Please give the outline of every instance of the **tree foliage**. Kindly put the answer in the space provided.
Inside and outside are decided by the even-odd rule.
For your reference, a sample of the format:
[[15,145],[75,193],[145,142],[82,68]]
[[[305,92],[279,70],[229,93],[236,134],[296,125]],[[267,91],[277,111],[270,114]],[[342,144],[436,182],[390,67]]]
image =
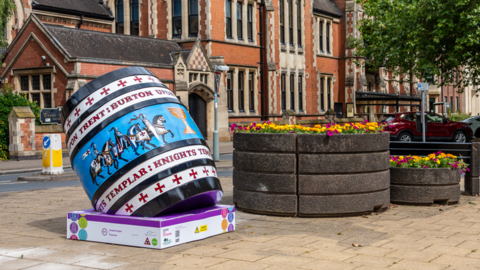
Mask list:
[[420,78],[426,78],[436,74],[435,84],[443,86],[450,85],[461,88],[469,84],[474,85],[480,85],[480,0],[356,0],[363,6],[366,16],[358,21],[357,28],[363,37],[349,39],[350,46],[356,47],[355,56],[369,59],[368,63],[371,68],[376,69],[383,67],[393,71],[397,74],[412,74]]
[[14,11],[16,7],[14,1],[15,0],[0,0],[0,48],[4,48],[8,45],[6,39],[5,40],[6,35],[5,31],[7,31],[6,27],[8,22],[13,14]]
[[9,133],[9,129],[8,116],[13,107],[22,106],[29,106],[36,117],[36,124],[39,124],[40,109],[37,103],[31,102],[27,97],[27,93],[19,94],[13,90],[13,85],[5,83],[0,90],[0,161],[8,159]]

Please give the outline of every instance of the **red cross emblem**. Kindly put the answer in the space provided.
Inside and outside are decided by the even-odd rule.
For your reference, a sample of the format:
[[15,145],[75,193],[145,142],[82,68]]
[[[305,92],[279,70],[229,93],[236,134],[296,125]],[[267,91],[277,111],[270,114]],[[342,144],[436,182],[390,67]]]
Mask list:
[[120,80],[118,85],[116,86],[120,86],[125,87],[126,85],[126,81],[124,81]]
[[141,78],[137,78],[139,77],[135,76],[134,81],[136,81],[140,83],[141,83],[143,79]]
[[129,205],[127,202],[126,206],[128,207],[124,210],[127,212],[128,212],[132,213],[133,211],[132,212],[133,205]]
[[146,203],[146,198],[148,198],[148,195],[147,194],[145,195],[144,196],[142,192],[140,195],[139,201],[142,201],[143,199],[143,203]]
[[67,126],[70,127],[71,123],[71,122],[70,118],[67,122]]
[[75,114],[74,115],[78,117],[79,115],[80,109],[76,108],[75,110]]
[[107,93],[111,90],[109,89],[103,88],[103,91],[99,93],[102,95],[107,95],[110,93]]
[[160,183],[157,183],[157,188],[155,188],[155,191],[159,191],[161,193],[164,191],[161,189],[165,188],[165,185],[160,186]]
[[89,97],[87,99],[86,105],[91,106],[92,105],[92,101],[94,101],[94,99]]
[[209,173],[209,170],[206,169],[206,167],[204,167],[203,173],[207,175],[208,177]]
[[154,79],[149,76],[148,79],[149,81],[150,79],[153,83]]
[[217,174],[216,173],[213,167],[212,170],[213,175]]
[[172,182],[177,182],[177,186],[178,185],[180,184],[180,180],[182,180],[182,177],[177,177],[179,176],[175,175],[175,179],[172,180]]
[[192,173],[189,174],[189,176],[193,176],[194,179],[196,179],[196,175],[199,174],[193,170],[194,169],[191,169]]

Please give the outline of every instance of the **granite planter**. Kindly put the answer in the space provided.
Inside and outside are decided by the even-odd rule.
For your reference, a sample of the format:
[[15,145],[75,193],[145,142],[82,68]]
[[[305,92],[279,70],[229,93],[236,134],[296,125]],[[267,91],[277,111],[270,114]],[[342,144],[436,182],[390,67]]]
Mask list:
[[458,202],[460,198],[460,187],[461,173],[460,169],[442,168],[431,169],[417,168],[406,168],[390,167],[391,177],[390,183],[391,187],[391,202],[398,204],[431,204],[435,203],[446,204],[453,204]]
[[237,207],[245,211],[265,214],[295,216],[339,216],[360,214],[387,209],[390,200],[389,179],[389,138],[387,134],[345,134],[332,136],[313,134],[276,134],[254,133],[234,133],[234,142],[233,167],[234,201]]

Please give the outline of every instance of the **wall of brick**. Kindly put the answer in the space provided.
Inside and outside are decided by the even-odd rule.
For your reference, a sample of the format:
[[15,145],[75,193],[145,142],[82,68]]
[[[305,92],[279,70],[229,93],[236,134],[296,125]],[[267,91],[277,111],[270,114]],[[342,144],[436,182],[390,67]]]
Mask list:
[[64,133],[35,133],[35,146],[37,151],[40,150],[40,152],[43,148],[43,136],[47,134],[59,134],[61,135],[62,145],[62,149],[67,149],[65,139],[66,141],[66,137]]

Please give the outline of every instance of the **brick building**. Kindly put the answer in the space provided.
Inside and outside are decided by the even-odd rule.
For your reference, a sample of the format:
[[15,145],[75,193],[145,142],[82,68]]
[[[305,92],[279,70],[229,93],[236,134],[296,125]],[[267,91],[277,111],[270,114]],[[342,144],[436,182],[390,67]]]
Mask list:
[[[10,45],[6,51],[1,76],[4,81],[13,83],[18,91],[28,91],[30,99],[38,101],[42,107],[61,106],[70,95],[87,82],[109,71],[126,66],[138,65],[148,67],[182,99],[208,140],[213,132],[213,108],[214,80],[213,73],[215,65],[227,65],[231,70],[222,76],[218,91],[219,127],[221,140],[229,140],[229,123],[257,121],[262,119],[281,120],[286,110],[298,120],[317,120],[323,118],[327,109],[334,109],[339,117],[367,117],[371,120],[379,119],[385,113],[410,110],[408,96],[416,95],[415,89],[383,69],[373,71],[355,65],[354,49],[347,46],[347,38],[361,35],[355,28],[356,22],[364,16],[362,8],[353,1],[341,0],[92,0],[15,0],[17,7],[15,15],[7,26],[7,39]],[[367,101],[379,97],[398,102],[379,106],[377,101]]]

